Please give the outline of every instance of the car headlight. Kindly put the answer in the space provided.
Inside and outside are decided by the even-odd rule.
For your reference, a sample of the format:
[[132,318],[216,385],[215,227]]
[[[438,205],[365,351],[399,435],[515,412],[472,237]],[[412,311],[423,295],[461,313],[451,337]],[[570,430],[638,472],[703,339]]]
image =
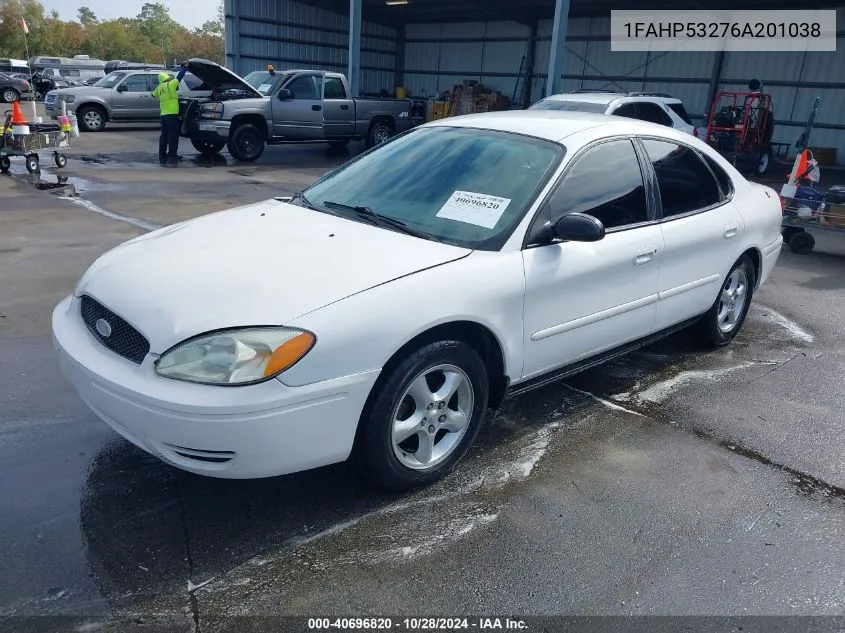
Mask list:
[[248,328],[215,332],[192,338],[176,346],[162,355],[155,365],[157,374],[164,377],[209,385],[240,385],[253,384],[273,378],[292,366],[304,357],[314,346],[317,337],[309,331],[286,327],[268,327],[264,328]]
[[75,95],[61,95],[61,100],[65,102],[66,103],[70,104],[74,103],[75,99]]
[[207,103],[200,106],[200,118],[219,120],[223,118],[224,107],[222,103]]

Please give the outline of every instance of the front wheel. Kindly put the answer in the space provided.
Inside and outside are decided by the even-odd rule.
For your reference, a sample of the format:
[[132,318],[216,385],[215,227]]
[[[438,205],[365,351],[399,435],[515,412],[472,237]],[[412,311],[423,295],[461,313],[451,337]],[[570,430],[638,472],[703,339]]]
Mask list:
[[26,168],[29,173],[34,173],[39,171],[40,165],[39,157],[35,154],[32,154],[28,156],[27,155],[25,164]]
[[203,155],[217,155],[225,146],[225,142],[214,142],[206,140],[191,138],[191,142],[194,148]]
[[264,136],[258,128],[251,124],[243,124],[235,129],[228,141],[228,149],[230,153],[236,160],[251,162],[257,160],[263,153],[265,144],[265,140]]
[[366,476],[382,487],[394,490],[405,490],[430,484],[446,475],[464,457],[476,438],[486,412],[489,392],[489,381],[483,361],[475,350],[464,342],[447,340],[428,344],[410,353],[395,366],[387,369],[383,380],[376,386],[373,399],[363,413],[352,457]]
[[702,342],[712,347],[721,347],[731,342],[739,332],[745,320],[750,306],[754,288],[756,284],[756,276],[753,263],[747,255],[743,255],[734,265],[728,274],[713,305],[696,325],[698,335]]
[[11,162],[8,156],[0,156],[0,173],[6,173],[10,170]]
[[106,116],[104,110],[97,106],[83,106],[77,110],[77,116],[80,129],[87,132],[98,132],[103,130],[106,124]]
[[67,163],[67,157],[63,154],[58,153],[54,157],[54,162],[58,168],[62,168],[66,167]]

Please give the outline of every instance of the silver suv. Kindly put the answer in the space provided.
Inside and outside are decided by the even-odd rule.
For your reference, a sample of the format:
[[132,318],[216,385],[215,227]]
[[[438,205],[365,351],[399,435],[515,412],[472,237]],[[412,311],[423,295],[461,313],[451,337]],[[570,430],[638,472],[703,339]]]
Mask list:
[[[151,94],[158,84],[158,74],[161,70],[139,70],[135,71],[114,71],[91,86],[83,86],[59,89],[51,91],[45,96],[45,108],[48,115],[55,119],[61,114],[61,101],[66,102],[68,113],[76,113],[80,130],[88,132],[95,132],[103,130],[108,122],[150,122],[158,120],[160,113],[158,101]],[[196,77],[187,73],[179,86],[180,97],[199,98],[210,96],[211,90]]]
[[529,110],[558,110],[591,112],[632,118],[660,124],[697,136],[701,133],[693,124],[680,99],[664,93],[655,93],[639,92],[625,93],[609,91],[579,90],[571,93],[552,95],[532,105]]

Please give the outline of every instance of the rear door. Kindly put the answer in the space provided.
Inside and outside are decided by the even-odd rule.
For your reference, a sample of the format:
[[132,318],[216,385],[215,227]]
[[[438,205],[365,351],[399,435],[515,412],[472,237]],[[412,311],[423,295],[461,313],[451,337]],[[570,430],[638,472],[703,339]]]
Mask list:
[[292,80],[281,86],[292,92],[292,99],[279,100],[277,93],[272,102],[272,111],[275,136],[297,140],[319,140],[324,138],[323,123],[323,78],[321,74],[304,73],[295,76]]
[[355,123],[355,111],[354,102],[349,96],[342,80],[337,77],[326,76],[324,84],[323,100],[324,110],[324,125],[326,138],[338,137],[347,138],[353,136]]
[[150,116],[151,104],[157,108],[157,100],[152,96],[147,74],[137,73],[128,76],[116,87],[113,94],[112,115],[115,118],[127,119],[144,118]]
[[730,269],[739,256],[744,223],[733,202],[730,178],[713,162],[707,160],[695,149],[677,142],[653,138],[641,138],[640,142],[653,168],[657,186],[656,196],[661,229],[665,245],[658,282],[659,296],[656,329],[663,329],[700,315],[707,311],[716,299]]

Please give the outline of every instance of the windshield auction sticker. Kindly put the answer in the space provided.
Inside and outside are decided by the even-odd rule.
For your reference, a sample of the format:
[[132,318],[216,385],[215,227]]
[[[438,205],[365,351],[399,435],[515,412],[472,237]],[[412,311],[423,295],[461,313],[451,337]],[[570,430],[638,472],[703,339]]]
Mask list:
[[510,199],[484,194],[461,191],[455,191],[435,216],[442,218],[449,219],[490,229],[493,229],[511,202]]

